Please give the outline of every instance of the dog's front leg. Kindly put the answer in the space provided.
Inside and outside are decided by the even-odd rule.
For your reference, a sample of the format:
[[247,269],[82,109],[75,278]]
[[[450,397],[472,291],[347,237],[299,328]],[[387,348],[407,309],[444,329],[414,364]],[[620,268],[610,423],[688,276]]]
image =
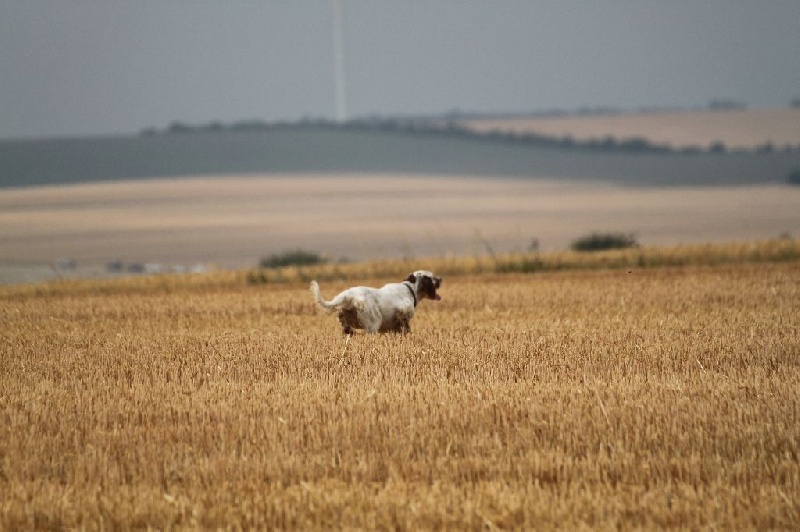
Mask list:
[[397,311],[394,316],[390,327],[389,331],[401,334],[406,334],[410,333],[410,320],[413,315],[403,311]]
[[411,332],[410,328],[410,324],[408,320],[404,320],[406,321],[401,321],[398,325],[397,332],[401,333],[402,334],[408,334]]

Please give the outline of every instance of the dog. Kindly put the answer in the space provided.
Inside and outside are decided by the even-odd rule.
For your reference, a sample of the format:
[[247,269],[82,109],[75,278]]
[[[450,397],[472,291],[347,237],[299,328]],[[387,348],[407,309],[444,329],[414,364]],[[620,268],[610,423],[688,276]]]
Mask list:
[[320,294],[320,290],[317,281],[311,281],[310,289],[317,304],[327,311],[337,310],[344,335],[352,335],[356,329],[362,329],[367,333],[379,333],[394,332],[404,334],[410,333],[410,321],[414,316],[417,304],[423,299],[442,300],[437,292],[443,280],[427,270],[418,270],[411,274],[403,282],[386,284],[381,289],[362,286],[350,288],[340,293],[330,301],[325,301]]

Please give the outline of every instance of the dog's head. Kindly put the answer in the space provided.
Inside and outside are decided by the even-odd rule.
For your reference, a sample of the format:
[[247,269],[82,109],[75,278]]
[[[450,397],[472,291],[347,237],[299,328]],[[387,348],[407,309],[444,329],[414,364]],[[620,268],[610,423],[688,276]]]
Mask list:
[[441,299],[436,290],[441,286],[442,278],[434,276],[432,272],[425,270],[417,270],[408,276],[407,281],[413,285],[418,298],[426,298],[437,301]]

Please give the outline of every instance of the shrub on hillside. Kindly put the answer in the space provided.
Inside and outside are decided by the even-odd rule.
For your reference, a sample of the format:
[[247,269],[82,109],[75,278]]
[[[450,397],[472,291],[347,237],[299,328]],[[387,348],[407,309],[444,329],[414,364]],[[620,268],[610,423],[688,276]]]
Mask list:
[[638,245],[635,235],[631,234],[617,233],[602,233],[594,232],[592,234],[578,238],[571,245],[571,249],[575,251],[593,251],[637,247]]
[[800,185],[800,168],[795,168],[788,174],[787,179],[787,183],[791,185]]
[[318,253],[306,251],[301,249],[287,251],[262,258],[260,262],[260,266],[267,269],[284,267],[289,266],[305,266],[325,263],[326,259]]

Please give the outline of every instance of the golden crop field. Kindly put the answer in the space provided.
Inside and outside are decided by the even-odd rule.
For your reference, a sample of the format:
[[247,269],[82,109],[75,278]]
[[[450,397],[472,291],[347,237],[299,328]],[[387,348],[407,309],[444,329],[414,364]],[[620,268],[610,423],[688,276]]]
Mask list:
[[[315,309],[304,280],[248,285],[243,278],[180,283],[161,281],[101,281],[0,288],[0,529],[59,528],[194,528],[349,529],[644,528],[798,529],[800,519],[800,265],[796,259],[773,262],[670,263],[685,265],[539,271],[529,274],[472,272],[470,265],[444,278],[441,302],[422,302],[409,335],[341,336],[337,319]],[[326,297],[355,283],[333,278],[320,283]],[[361,279],[372,286],[397,278],[372,276]]]
[[586,116],[574,116],[550,118],[534,118],[480,119],[459,121],[461,125],[475,131],[485,133],[496,131],[520,133],[536,133],[560,137],[569,136],[577,140],[600,140],[609,136],[619,139],[644,138],[651,142],[679,148],[695,146],[706,149],[714,143],[723,142],[728,148],[743,149],[753,149],[771,142],[775,146],[797,146],[800,142],[800,109],[792,108],[771,108],[773,109],[721,110]]

